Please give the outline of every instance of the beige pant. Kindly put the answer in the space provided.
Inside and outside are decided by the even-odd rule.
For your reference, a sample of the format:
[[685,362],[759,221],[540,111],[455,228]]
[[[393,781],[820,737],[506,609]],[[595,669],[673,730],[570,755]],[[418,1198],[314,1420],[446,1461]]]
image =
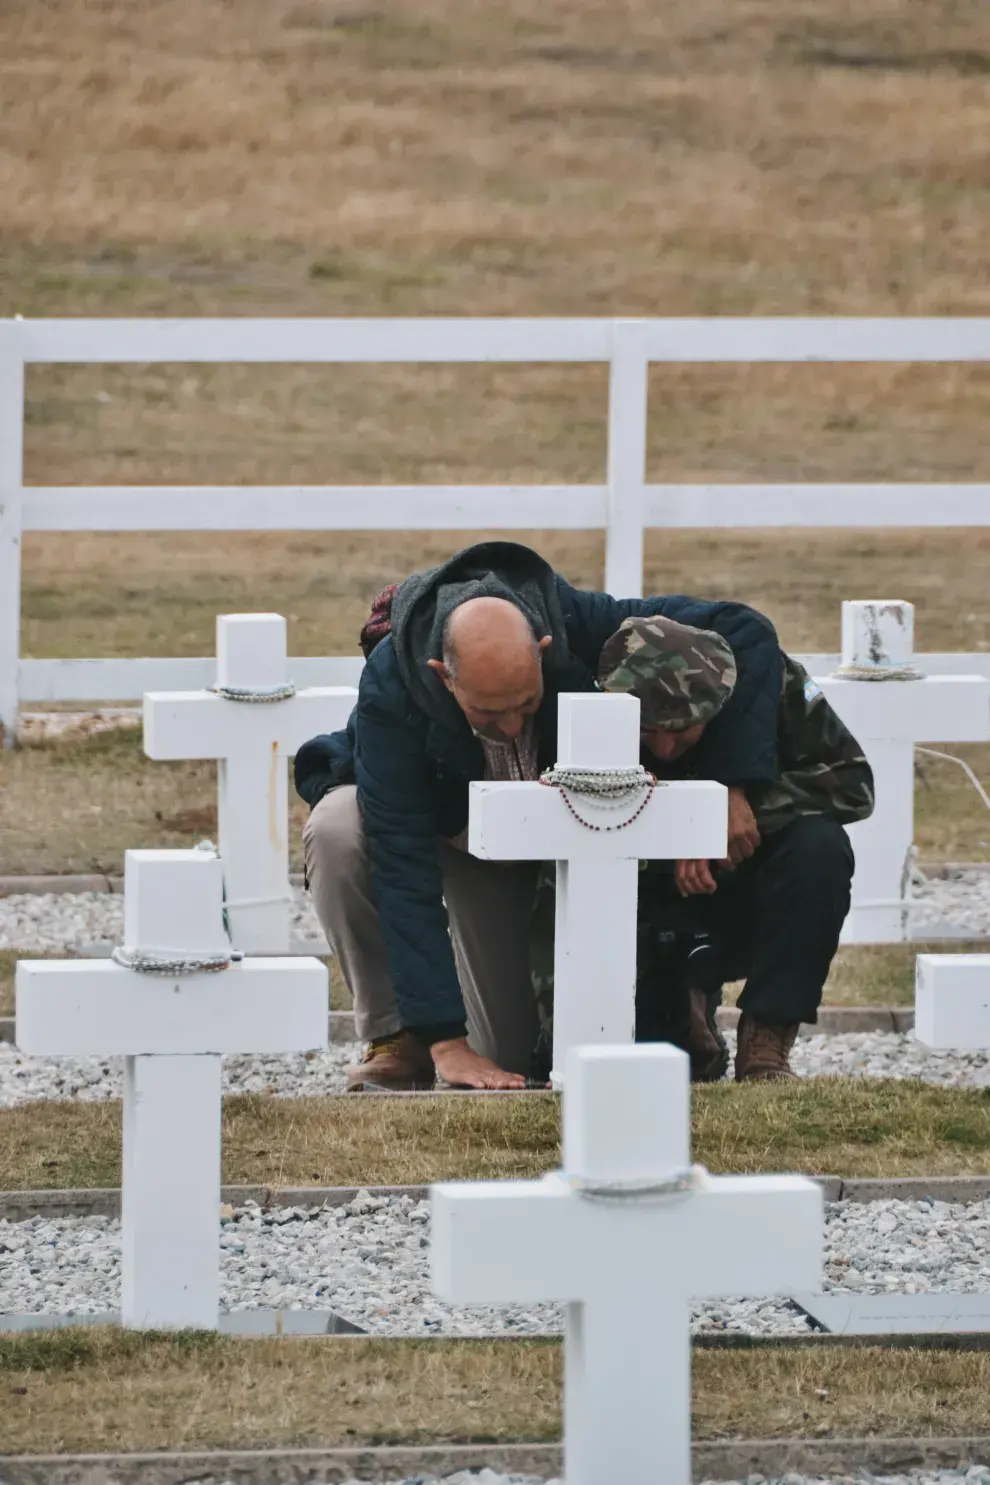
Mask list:
[[[467,1012],[470,1044],[479,1052],[494,1059],[504,1070],[527,1073],[539,1027],[530,973],[529,933],[538,864],[481,861],[439,839],[437,849],[457,970]],[[386,951],[370,876],[368,852],[355,786],[340,786],[324,796],[311,813],[303,835],[308,881],[319,919],[353,997],[358,1036],[366,1040],[392,1034],[402,1026],[388,969]]]

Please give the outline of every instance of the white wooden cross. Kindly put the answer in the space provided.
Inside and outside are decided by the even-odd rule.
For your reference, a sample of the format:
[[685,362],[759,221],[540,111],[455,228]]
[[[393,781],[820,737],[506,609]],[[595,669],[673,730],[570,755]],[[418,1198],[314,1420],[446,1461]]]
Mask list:
[[432,1192],[432,1284],[439,1298],[456,1304],[566,1303],[564,1425],[567,1485],[598,1485],[613,1480],[635,1485],[690,1485],[690,1300],[720,1295],[780,1295],[819,1288],[823,1261],[823,1196],[815,1183],[798,1176],[708,1177],[705,1171],[690,1172],[689,1058],[671,1046],[572,1048],[567,1062],[563,1112],[563,1170],[539,1180],[436,1185]]
[[[328,1040],[328,975],[317,958],[244,959],[223,970],[163,976],[136,972],[110,960],[20,961],[16,975],[16,1041],[21,1052],[42,1056],[121,1056],[125,1058],[122,1183],[122,1317],[124,1325],[139,1328],[216,1328],[219,1303],[219,1211],[221,1184],[221,1054],[278,1053],[324,1048]],[[125,939],[128,950],[193,958],[225,956],[230,948],[223,926],[223,865],[215,855],[198,850],[164,851],[128,851],[125,860]]]
[[875,811],[870,819],[850,827],[856,861],[851,910],[842,933],[844,942],[895,942],[910,937],[910,882],[914,827],[914,746],[923,741],[958,742],[990,739],[990,680],[974,675],[935,675],[913,680],[867,679],[914,664],[914,606],[908,602],[876,601],[842,603],[842,667],[850,667],[864,678],[815,677],[830,704],[862,745],[873,769],[876,789]]
[[[727,795],[724,786],[709,782],[672,783],[656,787],[642,813],[628,828],[596,832],[585,827],[571,814],[559,790],[536,783],[474,782],[470,787],[469,851],[480,858],[498,860],[556,860],[556,898],[553,1084],[559,1088],[568,1049],[581,1044],[623,1044],[634,1040],[639,861],[644,859],[723,858],[727,847]],[[636,767],[640,756],[640,702],[633,695],[562,694],[558,711],[558,765],[586,769]],[[635,807],[605,811],[578,795],[574,805],[586,817],[607,827],[629,816]]]
[[[283,700],[249,704],[207,691],[147,693],[144,698],[144,744],[147,755],[155,759],[218,759],[218,844],[224,865],[230,927],[234,947],[248,952],[287,953],[290,948],[288,857],[288,760],[309,737],[345,726],[358,693],[351,687],[312,687]],[[272,691],[288,682],[286,623],[277,613],[217,616],[217,686],[250,692]]]
[[924,1044],[937,1049],[972,1050],[990,1050],[990,954],[923,954],[916,957],[915,1037]]

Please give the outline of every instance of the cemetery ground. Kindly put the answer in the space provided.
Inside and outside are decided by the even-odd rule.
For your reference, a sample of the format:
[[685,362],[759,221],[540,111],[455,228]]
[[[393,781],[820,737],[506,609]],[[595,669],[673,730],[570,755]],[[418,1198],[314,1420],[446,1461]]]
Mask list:
[[[987,25],[980,4],[782,0],[649,3],[597,4],[454,6],[443,0],[391,0],[387,6],[167,0],[156,8],[63,1],[0,15],[0,82],[7,122],[0,297],[1,315],[986,314]],[[603,478],[606,387],[604,367],[105,367],[32,367],[27,378],[26,479],[39,484],[578,481]],[[81,1332],[0,1337],[0,1451],[249,1446],[557,1437],[560,1346],[546,1339],[256,1341]],[[352,654],[369,599],[384,584],[444,556],[481,533],[26,534],[22,653],[55,656],[212,654],[215,614],[268,607],[288,616],[291,654]],[[987,367],[663,367],[651,371],[650,480],[980,480],[986,476]],[[986,585],[990,532],[649,532],[645,588],[741,598],[771,613],[789,650],[837,650],[841,599],[882,595],[915,602],[919,651],[990,648]],[[535,1175],[558,1163],[554,1098],[289,1099],[250,1095],[225,1100],[225,1180],[267,1187],[420,1183],[440,1177]],[[694,1158],[719,1171],[800,1170],[844,1176],[990,1174],[988,1090],[862,1079],[694,1090]],[[695,1429],[698,1437],[985,1433],[987,1352],[763,1343],[758,1350],[695,1350]],[[120,871],[125,847],[187,845],[215,829],[213,765],[147,763],[134,733],[0,753],[0,874]],[[119,1183],[119,1103],[43,1100],[0,1111],[0,1190],[113,1187]],[[987,861],[989,821],[958,769],[925,759],[917,777],[917,837],[923,861]],[[910,1005],[913,949],[842,950],[826,995],[831,1003]],[[577,584],[602,583],[599,534],[521,532]],[[0,1016],[9,1013],[11,955],[0,955]],[[958,748],[986,779],[990,748]]]

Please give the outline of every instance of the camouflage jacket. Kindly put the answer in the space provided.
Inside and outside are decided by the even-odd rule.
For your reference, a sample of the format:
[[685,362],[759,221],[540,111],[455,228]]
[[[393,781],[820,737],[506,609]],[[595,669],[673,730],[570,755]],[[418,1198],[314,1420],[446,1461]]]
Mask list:
[[[762,835],[772,835],[798,816],[825,815],[844,825],[870,817],[874,806],[873,773],[861,747],[832,708],[815,682],[799,664],[784,654],[781,702],[778,716],[777,747],[778,776],[775,782],[748,786],[747,795]],[[690,753],[669,769],[653,765],[653,770],[668,778],[692,776]]]
[[798,816],[825,815],[846,826],[871,816],[874,806],[873,774],[862,748],[830,705],[817,684],[799,664],[785,655],[777,744],[779,776],[775,783],[756,786],[747,791],[762,835],[772,834]]

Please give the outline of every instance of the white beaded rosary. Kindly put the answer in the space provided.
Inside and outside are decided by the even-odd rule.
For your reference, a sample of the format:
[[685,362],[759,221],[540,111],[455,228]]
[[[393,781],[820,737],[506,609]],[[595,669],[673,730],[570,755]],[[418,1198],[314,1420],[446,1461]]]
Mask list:
[[[542,785],[558,788],[569,811],[582,826],[596,832],[610,832],[624,829],[631,825],[643,811],[659,782],[654,775],[640,765],[628,768],[586,769],[559,766],[545,770],[539,781]],[[592,800],[597,807],[614,810],[634,801],[641,793],[642,797],[633,813],[627,819],[612,825],[599,824],[582,816],[574,806],[570,794],[580,795]]]

